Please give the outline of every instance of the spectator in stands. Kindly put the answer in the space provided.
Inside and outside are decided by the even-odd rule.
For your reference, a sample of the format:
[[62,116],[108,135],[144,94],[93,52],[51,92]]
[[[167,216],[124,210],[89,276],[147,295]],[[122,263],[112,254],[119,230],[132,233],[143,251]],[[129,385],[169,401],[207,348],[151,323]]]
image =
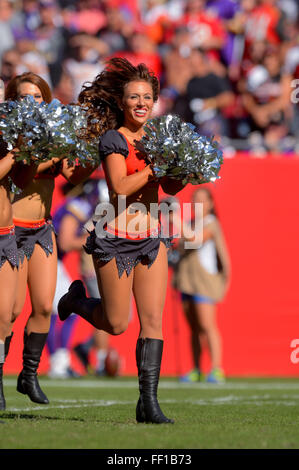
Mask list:
[[128,24],[129,23],[135,24],[139,22],[140,15],[140,10],[141,6],[140,4],[140,0],[101,0],[101,5],[104,12],[106,13],[108,8],[116,8],[121,11]]
[[6,0],[0,0],[0,35],[1,39],[0,44],[0,60],[2,55],[5,50],[13,48],[15,45],[15,41],[14,36],[12,30],[12,24],[13,20],[14,12],[13,2]]
[[261,40],[266,39],[270,43],[276,45],[280,43],[282,38],[280,37],[279,30],[279,23],[282,18],[282,11],[278,7],[278,0],[260,0],[255,2],[256,4],[252,11],[246,24],[245,32],[246,40],[249,43],[253,42],[256,40]]
[[38,50],[34,39],[29,39],[25,37],[19,39],[17,43],[17,48],[21,56],[21,61],[22,69],[21,73],[26,72],[31,72],[43,78],[49,85],[52,89],[52,84],[50,76],[49,68],[46,60],[43,56]]
[[38,26],[40,22],[40,18],[38,9],[39,3],[37,0],[22,0],[20,3],[16,12],[16,20],[13,26],[13,31],[16,42],[23,38],[32,39],[34,38],[34,31]]
[[1,59],[1,67],[0,76],[3,81],[4,81],[5,85],[13,78],[20,73],[21,59],[21,57],[17,49],[13,48],[5,51],[4,52]]
[[74,92],[73,94],[74,86],[74,81],[72,76],[64,70],[62,70],[62,74],[61,75],[58,83],[53,92],[54,97],[58,99],[64,104],[68,104],[74,101]]
[[282,13],[276,5],[278,1],[274,0],[240,0],[240,9],[236,14],[230,24],[231,29],[237,34],[243,36],[244,46],[243,56],[240,57],[240,60],[246,59],[248,55],[248,49],[250,45],[257,41],[266,41],[271,44],[278,45],[282,39],[279,34],[279,30],[278,25],[282,17]]
[[68,8],[62,11],[65,26],[71,34],[80,33],[85,33],[91,35],[95,35],[99,29],[103,27],[106,23],[106,18],[105,14],[102,9],[101,0],[79,0],[75,2],[75,9],[71,8]]
[[239,52],[240,47],[239,44],[239,39],[236,35],[233,30],[230,29],[231,20],[233,20],[236,14],[240,9],[240,3],[232,0],[208,0],[206,6],[209,13],[216,16],[221,20],[224,27],[226,31],[226,39],[221,50],[221,58],[223,59],[224,63],[228,65],[236,62]]
[[[298,0],[152,0],[45,0],[0,0],[0,56],[5,53],[2,65],[4,82],[10,79],[17,67],[19,74],[29,70],[43,77],[54,90],[54,94],[65,103],[76,100],[84,82],[92,80],[102,69],[106,59],[112,56],[127,57],[132,63],[145,62],[159,78],[161,83],[161,95],[153,114],[176,112],[185,118],[194,122],[204,133],[217,132],[223,133],[234,139],[233,144],[249,150],[252,146],[252,139],[247,143],[248,135],[256,121],[244,103],[248,103],[248,75],[252,84],[263,63],[266,48],[270,45],[279,48],[281,74],[297,79],[298,51]],[[218,76],[217,83],[217,107],[214,100],[204,102],[205,109],[200,110],[202,100],[206,100],[206,87],[199,97],[192,92],[191,100],[187,95],[187,84],[194,84],[194,77],[198,82],[198,72],[194,70],[195,49],[200,49],[208,59],[209,73],[213,75],[211,86],[215,86],[214,76]],[[286,134],[279,128],[264,120],[264,109],[260,114],[265,123],[261,136],[268,135],[269,143],[262,148],[273,149],[281,136],[292,134],[297,138],[298,134],[297,116],[299,107],[294,106],[292,119],[287,115],[287,129],[291,125]],[[234,102],[224,106],[218,95],[223,86],[234,93]],[[202,66],[201,80],[205,73]],[[215,91],[207,98],[214,98]],[[192,109],[188,106],[192,100]]]
[[68,47],[69,55],[65,60],[63,64],[64,71],[72,77],[74,83],[73,94],[73,100],[76,100],[80,92],[84,82],[92,81],[103,69],[103,65],[101,57],[101,52],[103,55],[106,53],[107,49],[104,43],[93,36],[88,35],[84,33],[79,33],[70,38]]
[[190,59],[192,48],[191,34],[186,27],[178,27],[175,31],[170,43],[168,52],[166,54],[163,60],[164,68],[164,85],[171,90],[175,96],[185,94],[188,81],[192,78],[193,72]]
[[[262,64],[265,54],[269,44],[266,40],[257,40],[251,44],[248,48],[246,57],[243,58],[240,68],[240,79],[242,80],[244,78],[246,82],[249,72],[256,66]],[[244,92],[244,89],[240,90]],[[243,86],[243,80],[242,83]]]
[[162,64],[157,48],[156,44],[149,38],[144,27],[140,26],[135,28],[133,32],[128,41],[129,50],[124,51],[120,51],[114,54],[114,56],[125,58],[131,62],[132,64],[136,66],[140,63],[145,63],[148,68],[160,79],[162,71]]
[[278,48],[273,46],[269,46],[266,51],[261,65],[257,65],[250,70],[247,77],[247,88],[243,96],[243,103],[245,108],[249,115],[249,120],[251,132],[255,132],[254,137],[256,139],[256,131],[262,136],[261,145],[267,150],[275,152],[283,150],[283,138],[288,135],[290,126],[291,110],[291,81],[290,76],[285,74],[282,69],[282,62]]
[[199,48],[207,52],[208,56],[218,60],[220,57],[220,51],[224,45],[226,38],[226,32],[221,20],[215,16],[210,14],[206,9],[206,0],[186,0],[185,13],[177,24],[186,26],[191,33],[192,41],[192,46]]
[[108,5],[105,11],[106,15],[106,22],[103,28],[100,29],[97,34],[97,37],[105,43],[108,47],[107,55],[113,55],[114,53],[129,49],[128,40],[133,31],[133,24],[126,22],[123,12],[118,8]]
[[[298,32],[298,25],[295,29],[296,33],[294,36],[293,40],[289,41],[285,45],[285,59],[283,68],[283,72],[290,77],[292,90],[291,97],[292,114],[291,123],[291,134],[295,137],[296,141],[295,148],[297,152],[299,149],[299,104],[298,106],[299,98],[298,94],[299,76],[299,55]],[[293,27],[295,26],[293,23]],[[287,45],[289,46],[287,49]]]
[[62,71],[62,63],[65,53],[66,41],[62,18],[59,12],[58,6],[55,0],[43,0],[39,2],[39,15],[40,21],[38,26],[34,32],[36,48],[43,56],[47,63],[53,87],[56,86],[60,78]]
[[188,82],[185,95],[178,98],[174,105],[173,111],[182,116],[185,120],[193,123],[201,134],[219,136],[227,135],[229,131],[227,121],[223,113],[223,109],[233,103],[234,96],[231,90],[231,87],[227,79],[218,75],[211,71],[210,61],[204,52],[198,49],[193,49],[191,56],[191,63],[193,70],[193,76]]
[[163,45],[163,43],[167,42],[167,34],[169,29],[172,29],[172,24],[180,20],[184,11],[184,3],[180,0],[175,0],[164,2],[160,0],[146,0],[142,6],[141,4],[141,21],[145,26],[148,34],[155,43]]

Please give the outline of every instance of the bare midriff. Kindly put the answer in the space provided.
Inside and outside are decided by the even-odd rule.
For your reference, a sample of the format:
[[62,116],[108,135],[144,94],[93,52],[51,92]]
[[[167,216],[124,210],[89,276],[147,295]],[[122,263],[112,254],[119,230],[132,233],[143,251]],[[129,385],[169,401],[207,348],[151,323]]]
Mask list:
[[13,207],[13,217],[20,220],[38,220],[49,217],[50,214],[55,183],[54,179],[35,179],[19,194],[14,196],[12,207]]
[[109,192],[110,196],[110,202],[114,210],[114,217],[106,219],[109,227],[114,228],[118,231],[125,232],[129,234],[138,234],[157,229],[159,225],[159,219],[158,214],[153,205],[154,204],[158,205],[158,193],[159,183],[155,182],[150,182],[134,194],[127,197],[123,196],[118,196],[111,191]]
[[12,208],[10,200],[10,195],[8,183],[7,183],[3,181],[1,182],[0,183],[0,227],[8,227],[12,225],[13,221]]

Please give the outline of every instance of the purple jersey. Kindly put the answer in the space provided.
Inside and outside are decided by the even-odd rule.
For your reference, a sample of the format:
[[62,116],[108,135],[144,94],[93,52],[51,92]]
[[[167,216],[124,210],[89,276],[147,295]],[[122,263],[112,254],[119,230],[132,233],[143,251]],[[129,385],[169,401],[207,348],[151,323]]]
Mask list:
[[206,5],[206,9],[210,12],[214,12],[216,17],[217,16],[221,19],[227,20],[233,18],[236,12],[240,10],[240,7],[239,2],[231,0],[209,0]]
[[[206,5],[206,8],[210,13],[224,21],[232,19],[239,10],[240,12],[240,6],[238,1],[230,0],[209,0]],[[234,60],[235,36],[234,34],[228,31],[226,40],[224,45],[221,51],[221,54],[226,64],[231,64]]]
[[[68,200],[61,205],[56,211],[53,216],[53,223],[56,233],[59,233],[60,228],[62,220],[66,215],[70,215],[76,219],[78,223],[78,228],[77,233],[78,237],[84,233],[84,226],[92,216],[94,208],[87,200],[77,197]],[[62,259],[66,253],[61,250],[58,242],[58,258]]]

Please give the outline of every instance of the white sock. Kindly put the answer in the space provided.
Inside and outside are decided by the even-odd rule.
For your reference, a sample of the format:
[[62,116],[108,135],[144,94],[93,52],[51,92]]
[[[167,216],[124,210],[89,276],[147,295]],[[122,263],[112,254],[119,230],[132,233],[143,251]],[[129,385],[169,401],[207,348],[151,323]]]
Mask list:
[[96,369],[99,370],[104,370],[105,366],[105,360],[107,356],[107,350],[101,349],[99,350],[98,351],[96,356],[97,358],[97,364]]
[[55,351],[55,353],[51,355],[50,359],[51,371],[54,373],[61,374],[66,373],[67,369],[70,365],[70,355],[69,351],[65,348],[60,348]]

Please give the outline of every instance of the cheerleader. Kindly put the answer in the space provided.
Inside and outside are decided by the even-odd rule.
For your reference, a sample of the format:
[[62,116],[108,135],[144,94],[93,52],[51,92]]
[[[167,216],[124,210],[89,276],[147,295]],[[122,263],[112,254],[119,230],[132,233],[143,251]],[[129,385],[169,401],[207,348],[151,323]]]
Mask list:
[[[100,236],[96,228],[90,235],[86,243],[86,251],[92,255],[100,292],[101,299],[87,298],[82,281],[74,281],[67,292],[61,299],[58,306],[58,312],[61,320],[65,320],[71,313],[75,312],[95,327],[117,336],[125,331],[129,320],[131,295],[132,291],[135,298],[140,324],[140,331],[136,346],[136,357],[138,372],[140,394],[136,409],[136,422],[173,423],[173,420],[166,417],[161,410],[157,398],[157,393],[163,349],[162,314],[166,292],[168,274],[167,249],[170,245],[170,240],[161,235],[158,216],[150,212],[152,202],[158,204],[158,191],[160,182],[164,192],[174,194],[183,188],[182,182],[173,182],[167,178],[157,181],[150,165],[146,163],[145,156],[136,151],[135,142],[141,139],[144,133],[143,128],[149,118],[159,94],[159,81],[142,63],[135,67],[125,59],[114,58],[110,60],[102,73],[98,75],[90,86],[86,86],[79,96],[79,101],[89,108],[90,136],[100,136],[100,153],[110,194],[110,202],[116,215],[105,226]],[[136,213],[131,213],[135,203],[142,204],[145,210],[138,213],[139,221],[132,230]],[[120,199],[124,200],[125,206],[123,210],[119,208]]]
[[[93,170],[91,166],[84,168],[69,164],[66,159],[54,158],[38,165],[36,173],[29,183],[19,194],[15,196],[12,204],[13,218],[16,234],[16,239],[20,260],[17,297],[13,309],[12,324],[22,311],[26,296],[26,290],[28,285],[32,308],[31,313],[27,321],[24,332],[23,367],[17,382],[17,391],[23,394],[27,394],[32,401],[41,404],[48,404],[49,400],[39,386],[37,372],[42,352],[46,342],[49,331],[53,300],[56,286],[57,266],[57,250],[54,230],[50,214],[56,176],[62,175],[73,184],[77,184],[90,175]],[[41,77],[33,73],[25,73],[16,77],[9,82],[6,89],[6,100],[20,100],[29,94],[39,103],[43,102],[50,103],[52,98],[49,86]]]

